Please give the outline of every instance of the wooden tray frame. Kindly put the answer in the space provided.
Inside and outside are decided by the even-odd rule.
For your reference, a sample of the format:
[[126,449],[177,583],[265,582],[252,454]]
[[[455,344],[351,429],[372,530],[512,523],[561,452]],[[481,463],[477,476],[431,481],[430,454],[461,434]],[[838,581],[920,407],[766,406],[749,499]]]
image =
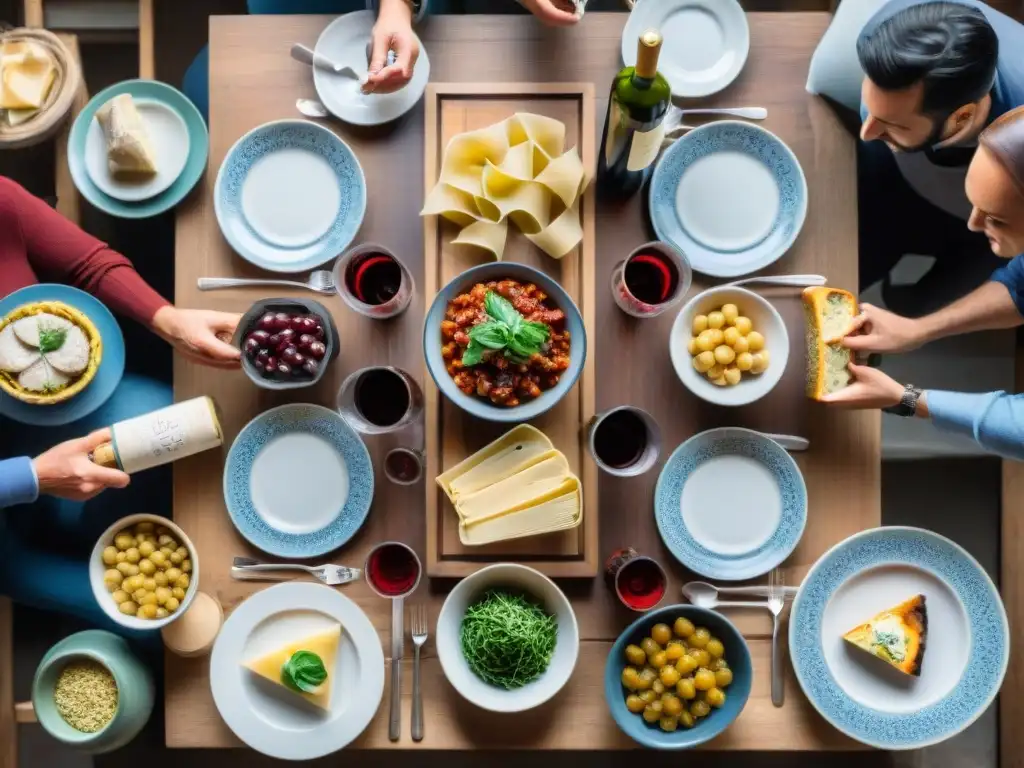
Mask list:
[[[427,575],[431,577],[452,578],[464,577],[489,564],[500,562],[521,562],[552,577],[587,578],[596,576],[599,568],[599,525],[598,470],[586,448],[586,426],[596,411],[596,332],[595,313],[596,229],[594,192],[592,183],[581,202],[581,220],[584,232],[583,241],[574,254],[567,255],[563,263],[562,281],[580,280],[580,299],[578,303],[588,338],[588,354],[577,387],[581,411],[580,430],[580,477],[584,491],[584,518],[578,532],[581,553],[574,557],[525,556],[521,554],[502,556],[491,549],[479,555],[443,553],[442,515],[455,515],[433,479],[439,474],[442,451],[440,421],[442,396],[427,372],[425,376],[426,530]],[[576,96],[580,101],[581,140],[579,146],[584,167],[593,175],[596,165],[595,87],[589,83],[431,83],[426,90],[425,127],[425,194],[429,193],[438,178],[443,148],[439,147],[440,101],[450,98],[483,98],[530,99],[539,97]],[[440,288],[439,271],[441,225],[438,216],[425,216],[424,221],[424,291],[426,309]]]

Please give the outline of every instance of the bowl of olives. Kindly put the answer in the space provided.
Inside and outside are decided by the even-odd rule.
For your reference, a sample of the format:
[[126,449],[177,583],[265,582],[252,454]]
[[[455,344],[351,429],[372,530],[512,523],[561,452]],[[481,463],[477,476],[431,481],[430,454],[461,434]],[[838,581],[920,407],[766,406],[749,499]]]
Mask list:
[[305,299],[270,298],[256,302],[240,321],[233,342],[242,351],[242,368],[253,382],[262,388],[280,390],[301,388],[316,384],[339,351],[337,329],[329,311],[317,301]]
[[631,624],[619,637],[610,650],[605,671],[605,697],[613,718],[622,730],[641,745],[655,749],[676,750],[691,748],[717,737],[738,717],[749,697],[752,678],[752,661],[747,643],[735,625],[719,613],[687,604],[665,607],[649,612]]
[[153,514],[134,514],[119,520],[107,529],[95,544],[89,563],[89,576],[93,593],[103,611],[117,624],[133,630],[150,630],[161,629],[183,615],[190,605],[198,589],[199,565],[195,548],[183,530],[168,519]]

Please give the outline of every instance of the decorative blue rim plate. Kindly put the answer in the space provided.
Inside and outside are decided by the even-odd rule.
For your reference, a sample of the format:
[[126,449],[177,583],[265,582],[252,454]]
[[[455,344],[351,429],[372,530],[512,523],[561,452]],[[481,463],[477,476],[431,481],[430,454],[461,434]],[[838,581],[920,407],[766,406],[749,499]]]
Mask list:
[[[650,183],[649,206],[652,223],[658,239],[671,243],[686,255],[695,271],[715,277],[736,277],[757,271],[775,262],[793,245],[805,221],[808,197],[806,180],[797,158],[784,142],[766,129],[741,121],[724,120],[710,123],[691,130],[669,147],[658,161]],[[771,172],[779,192],[779,209],[767,235],[753,244],[736,251],[718,250],[702,243],[686,229],[677,211],[677,191],[682,177],[696,161],[719,152],[738,152],[758,160]]]
[[[801,472],[793,459],[781,446],[761,433],[741,428],[729,427],[712,429],[695,435],[677,447],[666,462],[656,484],[654,501],[656,523],[663,542],[677,560],[691,570],[712,579],[725,580],[742,580],[760,576],[783,562],[794,550],[803,534],[807,516],[807,491]],[[710,550],[698,541],[685,522],[682,510],[683,489],[691,475],[706,461],[725,456],[739,456],[754,459],[767,469],[778,486],[781,510],[779,524],[764,542],[750,550],[727,554]],[[735,486],[726,486],[714,503],[728,505],[730,496],[738,490]]]
[[[193,188],[205,171],[208,159],[209,141],[206,124],[197,108],[185,95],[171,86],[158,81],[136,79],[118,83],[101,91],[90,100],[75,120],[69,135],[68,158],[72,178],[78,190],[92,205],[115,217],[134,219],[148,218],[163,213],[177,205]],[[171,186],[159,194],[139,202],[127,202],[111,197],[100,190],[91,179],[85,164],[85,146],[89,126],[99,108],[112,98],[123,93],[128,93],[137,98],[160,102],[172,109],[184,120],[189,134],[189,155],[185,167]]]
[[[374,475],[369,452],[359,436],[337,412],[318,405],[295,403],[276,407],[262,413],[247,424],[236,437],[227,455],[223,478],[224,497],[229,516],[239,533],[257,548],[280,557],[311,558],[326,554],[346,544],[359,530],[368,515],[374,492]],[[347,496],[342,507],[332,521],[321,529],[306,533],[295,533],[274,529],[257,511],[252,497],[250,479],[253,465],[259,453],[275,438],[294,433],[306,433],[322,438],[332,445],[346,465],[349,483]]]
[[123,334],[116,320],[106,306],[93,296],[74,287],[57,284],[38,284],[20,289],[0,300],[0,317],[22,305],[42,301],[60,301],[79,310],[93,322],[100,334],[102,343],[102,355],[100,365],[93,379],[79,394],[67,401],[49,406],[29,405],[0,391],[0,415],[31,426],[57,426],[71,423],[93,412],[108,400],[122,379],[125,365],[125,348]]
[[[810,702],[829,723],[855,740],[885,750],[916,749],[941,742],[967,728],[992,704],[1000,688],[1008,665],[1010,638],[1006,613],[995,585],[979,563],[955,542],[929,531],[910,527],[883,527],[860,532],[834,546],[814,564],[802,582],[792,606],[789,622],[790,654],[798,681]],[[913,566],[944,582],[964,607],[971,636],[969,659],[960,682],[936,702],[911,712],[884,712],[866,706],[850,697],[837,682],[825,658],[823,643],[823,619],[829,602],[845,582],[868,569],[894,565]],[[931,632],[941,631],[941,627],[929,626]]]
[[[232,146],[219,170],[214,189],[214,205],[219,226],[226,240],[240,256],[258,267],[275,272],[300,272],[315,268],[336,257],[350,245],[361,227],[367,206],[367,193],[364,173],[352,149],[329,129],[304,120],[280,120],[261,125],[243,136]],[[340,196],[337,212],[324,233],[304,241],[274,243],[259,234],[246,216],[243,195],[244,182],[256,164],[268,156],[282,150],[301,150],[312,153],[326,161],[335,174]]]

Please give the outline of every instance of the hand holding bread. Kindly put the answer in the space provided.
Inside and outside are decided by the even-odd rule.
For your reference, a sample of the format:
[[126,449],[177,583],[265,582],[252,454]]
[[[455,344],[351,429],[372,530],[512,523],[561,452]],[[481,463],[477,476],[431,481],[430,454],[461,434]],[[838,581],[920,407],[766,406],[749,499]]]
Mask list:
[[862,304],[860,313],[853,321],[842,341],[843,346],[858,353],[898,353],[910,351],[920,346],[925,341],[917,320],[903,317],[889,311],[870,304]]
[[904,391],[904,387],[879,369],[850,363],[848,369],[851,379],[850,383],[842,389],[820,397],[820,401],[854,409],[878,409],[891,407],[899,404]]

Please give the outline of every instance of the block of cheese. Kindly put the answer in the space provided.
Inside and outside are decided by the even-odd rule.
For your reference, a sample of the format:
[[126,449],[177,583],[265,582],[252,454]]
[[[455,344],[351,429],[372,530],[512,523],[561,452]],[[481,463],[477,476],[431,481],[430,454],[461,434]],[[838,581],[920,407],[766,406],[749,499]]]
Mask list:
[[478,491],[460,497],[455,504],[456,510],[462,520],[468,522],[484,519],[515,511],[524,507],[560,488],[572,475],[568,463],[563,454],[557,451],[549,451],[547,457],[526,469]]
[[0,50],[0,108],[11,110],[37,109],[43,106],[57,74],[56,66],[49,52],[41,46],[31,41],[22,41],[6,43]]
[[436,482],[454,503],[462,495],[475,492],[501,481],[544,459],[554,447],[550,440],[540,431],[529,425],[520,425],[478,451],[449,470],[437,477]]
[[113,174],[151,175],[157,173],[156,155],[144,122],[130,94],[123,93],[116,96],[99,108],[96,113],[96,117],[104,132],[109,170]]
[[514,512],[471,525],[461,524],[459,529],[460,541],[466,546],[478,546],[497,542],[570,529],[579,525],[582,520],[582,493],[577,480],[575,490]]
[[858,306],[855,298],[850,292],[834,288],[817,286],[805,289],[802,294],[805,319],[805,331],[807,350],[807,396],[818,400],[849,385],[852,377],[847,368],[852,358],[852,352],[842,345],[841,341],[858,313]]
[[[333,680],[335,674],[341,637],[341,625],[339,624],[324,632],[289,642],[263,656],[243,662],[243,666],[256,674],[304,699],[310,703],[325,710],[329,710]],[[285,683],[282,676],[282,668],[297,651],[306,651],[317,655],[322,662],[327,673],[326,679],[316,690],[309,692],[298,690]]]

